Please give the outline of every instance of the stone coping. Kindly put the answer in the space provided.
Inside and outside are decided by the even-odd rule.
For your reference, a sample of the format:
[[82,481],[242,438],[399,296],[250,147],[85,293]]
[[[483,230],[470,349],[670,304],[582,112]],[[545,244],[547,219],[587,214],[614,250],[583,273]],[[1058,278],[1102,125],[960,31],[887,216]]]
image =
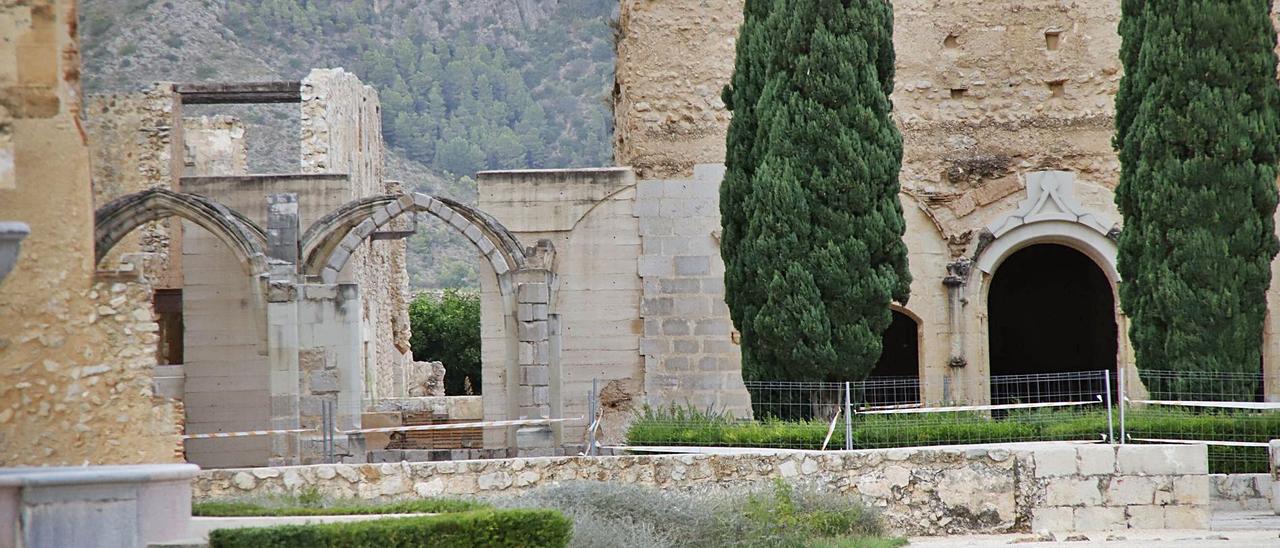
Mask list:
[[199,466],[192,464],[143,464],[139,465],[119,465],[68,467],[36,467],[0,468],[0,487],[45,487],[69,485],[124,483],[191,480],[196,477],[200,470]]

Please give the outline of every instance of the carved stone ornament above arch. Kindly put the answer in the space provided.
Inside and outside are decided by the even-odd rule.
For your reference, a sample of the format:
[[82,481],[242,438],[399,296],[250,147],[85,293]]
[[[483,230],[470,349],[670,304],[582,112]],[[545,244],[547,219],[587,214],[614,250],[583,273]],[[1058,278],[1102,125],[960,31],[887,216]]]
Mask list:
[[1054,243],[1071,247],[1091,257],[1113,283],[1120,281],[1116,264],[1117,247],[1114,237],[1118,230],[1117,226],[1102,215],[1086,209],[1075,196],[1076,183],[1074,173],[1066,171],[1041,171],[1026,174],[1027,198],[1020,202],[1016,211],[988,225],[984,230],[974,257],[974,265],[982,272],[989,274],[1009,255],[1028,246],[1041,243]]

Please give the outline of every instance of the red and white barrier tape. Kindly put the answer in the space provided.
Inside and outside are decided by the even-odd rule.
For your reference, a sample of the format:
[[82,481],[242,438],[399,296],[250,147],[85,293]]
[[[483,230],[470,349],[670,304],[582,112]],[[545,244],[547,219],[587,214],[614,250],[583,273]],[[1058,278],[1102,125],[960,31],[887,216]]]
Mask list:
[[232,432],[223,432],[200,434],[188,434],[183,436],[184,439],[198,439],[227,438],[259,436],[283,433],[317,432],[317,429],[289,429],[285,430],[265,430]]

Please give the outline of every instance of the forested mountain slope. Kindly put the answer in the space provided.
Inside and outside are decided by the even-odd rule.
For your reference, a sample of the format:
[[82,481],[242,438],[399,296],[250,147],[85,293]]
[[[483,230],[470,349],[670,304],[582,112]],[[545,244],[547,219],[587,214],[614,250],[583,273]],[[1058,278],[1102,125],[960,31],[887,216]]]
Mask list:
[[[390,151],[388,175],[421,190],[475,202],[474,182],[468,176],[477,170],[608,165],[611,155],[611,116],[607,102],[613,67],[613,32],[608,24],[617,0],[83,0],[81,6],[86,94],[135,89],[154,81],[229,81],[299,79],[312,67],[345,67],[379,90],[384,114],[383,125]],[[250,167],[258,172],[289,171],[296,163],[296,112],[284,105],[192,109],[192,113],[225,112],[239,116],[249,125]],[[434,222],[411,241],[410,273],[415,287],[475,285],[474,252]]]

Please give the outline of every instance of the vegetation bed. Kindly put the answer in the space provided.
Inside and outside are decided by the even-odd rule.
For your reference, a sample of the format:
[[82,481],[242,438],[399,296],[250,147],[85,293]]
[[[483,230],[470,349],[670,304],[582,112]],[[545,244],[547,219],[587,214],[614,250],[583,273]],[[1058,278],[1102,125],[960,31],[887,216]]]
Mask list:
[[[890,415],[869,415],[855,418],[852,431],[854,449],[866,449],[960,444],[1066,440],[1099,441],[1109,432],[1106,411],[1065,411],[1049,409],[1033,409],[1009,413],[1001,418],[978,412]],[[627,443],[634,446],[677,445],[821,449],[831,423],[823,420],[789,421],[770,419],[744,421],[683,408],[646,411],[630,426]],[[1280,413],[1238,411],[1216,412],[1197,412],[1160,408],[1129,409],[1126,419],[1127,434],[1132,438],[1266,442],[1280,433]],[[1267,471],[1267,449],[1260,447],[1209,446],[1209,464],[1211,473],[1261,473]],[[845,428],[840,422],[832,434],[828,449],[844,448]],[[1115,433],[1119,436],[1119,419],[1116,411],[1112,421]]]
[[505,510],[481,509],[448,514],[379,519],[356,522],[213,530],[210,534],[210,547],[215,548],[258,548],[262,547],[285,548],[404,548],[428,546],[446,548],[494,547],[565,547],[570,540],[571,522],[556,510],[514,509]]

